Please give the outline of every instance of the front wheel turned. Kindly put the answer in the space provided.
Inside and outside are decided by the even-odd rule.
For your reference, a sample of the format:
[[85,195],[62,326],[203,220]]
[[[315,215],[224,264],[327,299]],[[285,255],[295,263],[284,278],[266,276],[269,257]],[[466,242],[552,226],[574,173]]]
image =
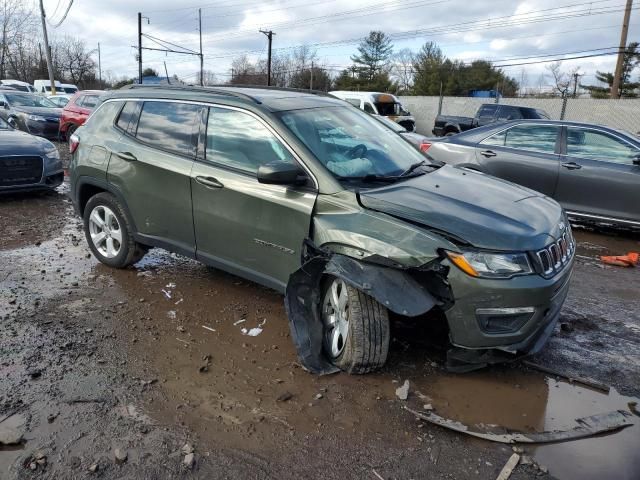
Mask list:
[[363,374],[381,368],[386,361],[390,338],[390,331],[388,313],[387,309],[373,298],[349,285],[341,279],[334,277],[328,277],[324,283],[323,290],[323,298],[321,316],[323,324],[323,346],[325,353],[334,364],[342,370],[355,374]]

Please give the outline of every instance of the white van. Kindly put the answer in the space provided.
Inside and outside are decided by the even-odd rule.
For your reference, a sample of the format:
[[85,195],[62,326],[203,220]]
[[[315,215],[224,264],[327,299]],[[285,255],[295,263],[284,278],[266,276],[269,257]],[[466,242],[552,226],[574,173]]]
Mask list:
[[69,84],[63,83],[59,85],[61,86],[62,92],[57,92],[59,93],[63,93],[72,95],[78,92],[78,90],[79,90],[77,86],[73,84]]
[[398,98],[391,94],[375,92],[330,91],[329,94],[346,101],[368,113],[386,117],[394,121],[404,127],[407,131],[411,132],[415,131],[415,119],[409,112],[405,110]]
[[[33,85],[37,93],[48,95],[52,94],[51,84],[50,80],[46,79],[39,79],[34,81]],[[61,84],[58,80],[54,80],[55,90],[56,88],[56,93],[65,93],[61,88]]]
[[0,81],[0,85],[10,87],[23,92],[27,92],[34,93],[36,89],[29,83],[13,79],[4,79]]

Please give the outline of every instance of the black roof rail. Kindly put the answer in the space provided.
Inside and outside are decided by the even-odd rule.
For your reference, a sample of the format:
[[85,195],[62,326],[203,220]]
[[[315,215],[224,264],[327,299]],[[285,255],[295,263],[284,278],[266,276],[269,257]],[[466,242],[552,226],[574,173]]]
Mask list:
[[244,93],[226,89],[216,88],[217,86],[207,86],[203,87],[199,86],[171,85],[165,85],[133,84],[129,84],[120,88],[120,90],[133,89],[152,89],[173,90],[199,92],[206,92],[229,96],[251,100],[253,103],[261,104],[262,102],[255,97]]
[[304,93],[330,97],[335,98],[327,92],[319,90],[304,89],[287,87],[268,86],[262,85],[251,85],[239,84],[229,85],[222,84],[218,85],[214,85],[213,87],[224,88],[233,88],[254,89],[280,91],[296,93]]

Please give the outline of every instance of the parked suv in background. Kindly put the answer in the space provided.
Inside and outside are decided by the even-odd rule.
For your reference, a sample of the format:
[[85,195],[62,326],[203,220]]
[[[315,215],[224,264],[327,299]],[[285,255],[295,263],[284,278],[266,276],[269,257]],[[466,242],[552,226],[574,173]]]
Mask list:
[[293,339],[303,366],[314,372],[345,370],[361,374],[384,365],[389,347],[389,310],[402,317],[417,317],[429,312],[443,314],[447,318],[452,346],[448,352],[449,365],[467,368],[512,358],[539,350],[551,334],[568,291],[575,246],[565,214],[555,200],[495,178],[427,160],[419,151],[371,116],[332,97],[287,90],[257,88],[137,86],[109,93],[87,122],[71,136],[71,195],[77,212],[83,217],[86,238],[94,255],[106,265],[122,269],[140,259],[150,247],[163,247],[283,292]]
[[100,102],[100,95],[104,92],[99,90],[84,90],[75,94],[68,102],[63,109],[60,124],[60,132],[64,138],[69,139],[73,133],[79,126],[83,125],[91,113]]

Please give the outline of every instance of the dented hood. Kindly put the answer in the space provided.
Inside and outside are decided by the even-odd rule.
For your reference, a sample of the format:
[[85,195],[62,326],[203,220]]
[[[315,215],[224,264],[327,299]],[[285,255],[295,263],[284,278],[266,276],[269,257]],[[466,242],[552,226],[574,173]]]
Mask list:
[[446,165],[433,172],[383,187],[360,191],[360,203],[365,208],[381,212],[419,224],[425,227],[444,232],[479,248],[512,251],[537,250],[557,239],[564,227],[562,210],[558,203],[548,197],[526,188],[482,174]]

